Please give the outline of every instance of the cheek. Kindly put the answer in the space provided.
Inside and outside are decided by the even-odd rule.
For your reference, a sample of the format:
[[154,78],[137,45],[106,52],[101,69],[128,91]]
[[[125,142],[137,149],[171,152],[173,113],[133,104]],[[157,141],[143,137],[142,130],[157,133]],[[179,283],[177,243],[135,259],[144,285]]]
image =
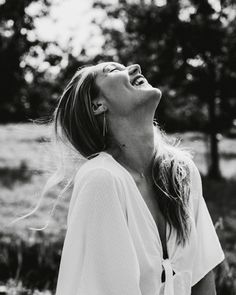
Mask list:
[[106,78],[99,86],[100,89],[102,94],[106,100],[110,112],[117,115],[118,114],[123,115],[129,111],[133,104],[132,93],[130,90],[129,79],[126,75],[122,74],[121,75],[117,74]]
[[117,96],[115,94],[110,102],[109,108],[112,115],[113,114],[123,116],[130,114],[130,113],[134,107],[134,101],[131,95],[126,91],[120,91]]
[[105,81],[101,87],[103,93],[109,102],[116,102],[122,98],[126,99],[125,98],[126,95],[127,97],[127,87],[128,81],[126,77],[124,76],[114,75],[114,76],[109,78],[109,80]]

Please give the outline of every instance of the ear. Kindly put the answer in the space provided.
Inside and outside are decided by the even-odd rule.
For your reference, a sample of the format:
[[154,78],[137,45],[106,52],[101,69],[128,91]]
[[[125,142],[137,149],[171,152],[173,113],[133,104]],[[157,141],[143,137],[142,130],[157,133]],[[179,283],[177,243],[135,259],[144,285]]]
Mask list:
[[107,109],[107,108],[103,103],[93,102],[92,104],[92,108],[94,115],[98,115],[104,113]]

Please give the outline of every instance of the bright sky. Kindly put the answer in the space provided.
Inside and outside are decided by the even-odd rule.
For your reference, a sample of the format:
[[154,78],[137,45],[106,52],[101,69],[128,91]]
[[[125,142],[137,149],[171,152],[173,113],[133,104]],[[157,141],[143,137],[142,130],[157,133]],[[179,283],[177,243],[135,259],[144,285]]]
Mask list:
[[[80,53],[81,45],[86,45],[88,54],[92,54],[98,52],[103,42],[103,38],[98,27],[91,24],[92,19],[95,18],[99,21],[105,14],[100,10],[99,12],[91,8],[92,6],[93,0],[52,0],[52,5],[50,11],[50,15],[42,19],[36,19],[35,22],[38,35],[41,39],[49,41],[57,40],[62,47],[65,48],[71,36],[74,55]],[[32,4],[29,10],[30,14],[34,14],[40,8],[38,4]],[[166,4],[166,0],[156,0],[157,4],[162,5]],[[104,0],[104,2],[117,3],[119,0]],[[129,0],[134,2],[139,0]],[[150,2],[150,0],[145,1]]]
[[[99,30],[96,26],[91,24],[91,21],[93,17],[99,18],[99,15],[95,15],[95,12],[91,8],[92,0],[53,0],[52,3],[53,3],[50,10],[50,16],[42,19],[36,19],[35,22],[38,36],[42,39],[50,41],[57,40],[62,47],[65,49],[71,36],[72,40],[73,52],[77,54],[79,53],[82,45],[86,44],[86,46],[90,48],[91,53],[97,50],[101,45],[103,40],[100,34]],[[31,14],[39,8],[31,6]]]
[[[54,41],[54,40],[58,41],[61,46],[66,49],[66,47],[70,38],[72,39],[73,52],[76,56],[80,52],[81,46],[85,45],[87,49],[88,54],[92,54],[98,52],[103,42],[103,39],[97,26],[91,24],[92,19],[95,18],[98,20],[103,16],[102,12],[98,13],[91,8],[93,0],[51,0],[52,4],[49,16],[42,19],[36,19],[35,22],[38,36],[43,40]],[[31,5],[30,9],[31,15],[40,8],[38,3]],[[208,0],[214,6],[216,10],[220,10],[219,0]],[[156,4],[161,6],[165,4],[167,0],[156,0]],[[184,17],[193,11],[189,10],[185,10],[182,16]],[[189,0],[183,0],[183,3],[189,4]],[[105,0],[114,3],[118,0]]]

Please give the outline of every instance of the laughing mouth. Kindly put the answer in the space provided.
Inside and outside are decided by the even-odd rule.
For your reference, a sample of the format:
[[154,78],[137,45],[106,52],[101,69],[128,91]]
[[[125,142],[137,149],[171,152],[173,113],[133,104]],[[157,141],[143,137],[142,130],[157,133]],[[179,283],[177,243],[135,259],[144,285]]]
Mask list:
[[147,81],[144,77],[144,76],[140,74],[138,75],[131,81],[130,80],[131,85],[135,87],[135,86],[139,86],[143,84],[147,83]]

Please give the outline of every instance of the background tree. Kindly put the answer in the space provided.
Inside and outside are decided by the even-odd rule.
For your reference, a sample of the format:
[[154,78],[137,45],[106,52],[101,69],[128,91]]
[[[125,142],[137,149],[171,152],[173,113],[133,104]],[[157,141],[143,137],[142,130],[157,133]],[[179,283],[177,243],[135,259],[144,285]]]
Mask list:
[[205,131],[210,135],[211,151],[211,163],[209,171],[209,176],[216,178],[220,177],[218,145],[217,133],[226,133],[232,125],[235,115],[235,104],[236,90],[233,84],[236,83],[236,69],[234,61],[235,59],[235,42],[236,38],[235,31],[235,15],[231,20],[231,10],[234,5],[226,1],[222,1],[220,6],[217,11],[210,2],[205,0],[199,1],[191,1],[194,11],[190,16],[189,20],[180,22],[178,37],[182,51],[182,58],[185,69],[185,73],[190,76],[182,84],[183,94],[196,95],[201,103],[206,104],[208,111],[208,121],[205,127]]
[[[48,81],[49,77],[45,77],[46,71],[33,67],[29,61],[40,57],[43,62],[48,62],[50,66],[56,65],[61,59],[60,55],[47,52],[52,43],[41,41],[36,38],[34,30],[34,19],[48,14],[50,5],[50,1],[46,0],[25,0],[17,1],[11,0],[1,1],[0,8],[0,81],[0,122],[15,121],[24,121],[28,118],[37,116],[47,111],[52,102],[51,96],[54,84]],[[33,4],[39,4],[40,8],[36,16],[31,16],[26,10]],[[53,46],[58,46],[55,42]]]
[[161,88],[164,98],[161,102],[156,114],[161,125],[165,125],[165,129],[171,131],[178,131],[185,129],[201,130],[210,135],[211,159],[209,170],[209,177],[220,178],[217,133],[228,131],[235,117],[235,103],[236,91],[234,86],[235,80],[235,14],[231,13],[234,6],[234,1],[219,1],[220,6],[218,10],[208,0],[195,1],[167,0],[165,4],[161,6],[157,5],[159,1],[132,1],[120,0],[117,5],[112,5],[103,1],[94,1],[94,7],[106,11],[107,17],[100,25],[105,41],[103,48],[103,56],[99,56],[100,59],[112,59],[125,64],[136,62],[140,64],[145,75],[153,86],[157,86]]

